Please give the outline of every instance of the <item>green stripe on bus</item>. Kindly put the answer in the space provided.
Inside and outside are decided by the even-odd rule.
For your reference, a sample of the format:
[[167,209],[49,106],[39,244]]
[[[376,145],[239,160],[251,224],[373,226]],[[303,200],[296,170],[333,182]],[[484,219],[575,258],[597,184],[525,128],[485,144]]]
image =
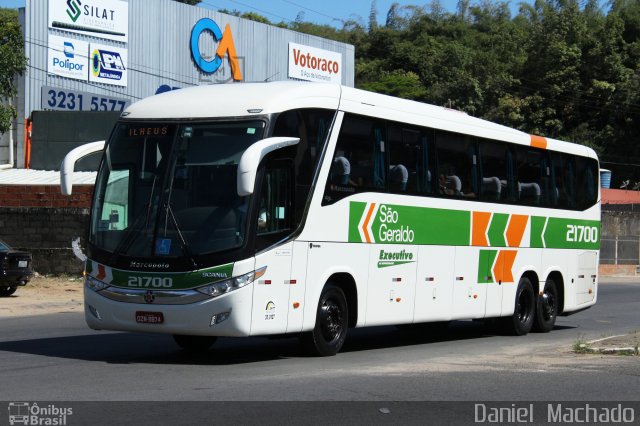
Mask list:
[[349,229],[348,242],[361,242],[360,235],[358,228],[358,225],[364,213],[367,203],[361,202],[350,202],[349,223]]
[[494,283],[492,271],[492,267],[495,261],[496,255],[497,257],[498,250],[480,250],[479,254],[478,277],[478,283]]
[[[470,242],[471,213],[467,211],[381,204],[377,208],[376,216],[370,221],[372,242],[384,244],[454,245],[468,246]],[[366,203],[356,202],[350,202],[348,242],[364,242],[357,227],[368,211]]]
[[547,219],[546,217],[532,216],[531,219],[530,243],[530,247],[535,248],[542,248],[543,246],[542,233]]
[[492,216],[491,222],[487,233],[489,241],[489,245],[492,246],[502,247],[506,246],[505,236],[504,238],[505,231],[509,218],[509,214],[504,214],[494,213]]
[[549,248],[556,248],[579,249],[598,250],[600,246],[600,221],[559,218],[549,217],[550,218],[533,216],[532,218],[531,235],[531,247],[540,248],[544,247]]

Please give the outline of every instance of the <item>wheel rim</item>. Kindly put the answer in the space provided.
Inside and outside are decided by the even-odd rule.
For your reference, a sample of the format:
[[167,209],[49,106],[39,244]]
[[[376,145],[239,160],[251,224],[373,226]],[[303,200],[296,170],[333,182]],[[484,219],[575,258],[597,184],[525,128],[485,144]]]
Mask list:
[[518,299],[516,307],[516,311],[519,322],[524,324],[528,322],[532,314],[532,304],[530,295],[530,291],[528,288],[524,288],[520,293]]
[[545,289],[542,298],[541,302],[542,310],[542,314],[545,321],[551,320],[555,315],[556,299],[555,294],[547,289]]
[[332,299],[324,300],[324,302],[321,307],[321,332],[326,342],[331,343],[339,339],[343,330],[343,323],[342,319],[343,313],[339,304]]

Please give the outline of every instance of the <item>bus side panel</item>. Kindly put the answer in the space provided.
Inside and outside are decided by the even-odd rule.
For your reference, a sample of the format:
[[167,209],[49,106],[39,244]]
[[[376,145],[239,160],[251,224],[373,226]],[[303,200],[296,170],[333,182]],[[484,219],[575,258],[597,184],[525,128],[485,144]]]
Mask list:
[[595,251],[580,251],[577,257],[577,293],[578,304],[586,304],[594,301],[596,293],[596,284],[595,286],[598,263],[598,253]]
[[[543,249],[533,248],[518,248],[512,267],[508,270],[508,265],[503,268],[502,295],[502,305],[501,316],[509,316],[513,314],[515,310],[515,299],[517,287],[522,276],[527,272],[533,272],[538,276],[538,280],[543,280],[544,278],[541,274],[541,265],[543,253]],[[535,290],[537,282],[532,282]]]
[[416,279],[415,302],[414,317],[413,322],[418,323],[432,321],[445,321],[451,319],[454,278],[454,272],[450,266],[455,256],[455,246],[420,246],[418,252],[418,262]]
[[305,290],[307,286],[306,278],[309,246],[308,242],[297,241],[293,243],[293,255],[291,271],[291,278],[289,292],[289,297],[290,301],[289,308],[289,316],[287,326],[287,333],[301,332],[303,326],[305,297]]
[[411,323],[413,319],[417,263],[418,257],[418,247],[411,245],[385,244],[372,244],[369,266],[369,280],[368,284],[366,325],[398,324]]
[[323,288],[333,274],[344,273],[350,275],[355,281],[357,293],[357,303],[358,317],[357,326],[363,326],[366,318],[367,284],[371,245],[365,244],[318,242],[308,242],[307,277],[304,308],[303,331],[313,330],[315,324],[319,299]]
[[251,335],[275,334],[284,333],[287,328],[287,322],[288,316],[290,279],[293,243],[288,243],[260,254],[256,256],[256,269],[267,266],[265,274],[254,283],[253,303],[251,325]]
[[484,318],[485,313],[487,290],[487,283],[478,283],[478,265],[480,256],[478,247],[467,247],[457,246],[455,250],[453,296],[453,306],[452,319]]
[[[547,277],[551,272],[558,271],[562,276],[564,283],[556,282],[557,290],[564,292],[564,307],[575,306],[576,302],[576,298],[575,283],[571,283],[571,279],[574,275],[574,263],[573,259],[576,254],[576,250],[566,249],[541,249],[542,253],[542,264],[544,268],[543,272],[540,277],[540,289],[542,289]],[[563,307],[559,306],[559,309]]]

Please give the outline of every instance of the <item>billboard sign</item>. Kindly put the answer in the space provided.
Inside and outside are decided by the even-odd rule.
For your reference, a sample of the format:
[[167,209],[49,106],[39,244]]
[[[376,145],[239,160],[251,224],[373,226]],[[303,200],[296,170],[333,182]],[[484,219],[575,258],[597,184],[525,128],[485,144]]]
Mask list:
[[89,81],[92,82],[109,84],[127,87],[127,49],[125,49],[93,43],[90,43],[90,54],[89,58],[91,71],[89,74]]
[[342,54],[337,52],[312,47],[289,42],[288,77],[301,80],[342,84]]
[[87,81],[89,69],[88,52],[88,43],[79,40],[53,35],[49,35],[48,40],[48,52],[47,73],[69,78]]
[[128,2],[117,0],[49,0],[48,19],[50,28],[122,42],[126,43],[128,39]]

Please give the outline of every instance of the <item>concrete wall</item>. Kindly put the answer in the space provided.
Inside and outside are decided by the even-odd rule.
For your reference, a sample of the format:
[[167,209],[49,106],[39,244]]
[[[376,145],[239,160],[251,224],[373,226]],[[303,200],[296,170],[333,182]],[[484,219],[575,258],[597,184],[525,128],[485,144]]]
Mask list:
[[601,233],[602,237],[629,236],[636,236],[640,235],[640,212],[636,211],[602,211]]
[[57,208],[35,207],[1,207],[0,212],[0,228],[2,232],[1,238],[14,248],[31,252],[33,256],[33,270],[42,274],[80,274],[84,268],[84,263],[74,255],[71,246],[72,240],[81,237],[80,244],[84,248],[89,221],[89,208]]
[[80,246],[84,249],[89,222],[89,211],[94,185],[74,185],[72,196],[63,196],[60,192],[60,187],[56,185],[1,185],[0,190],[0,237],[14,248],[29,251],[33,256],[33,270],[41,274],[75,274],[83,272],[84,264],[73,254],[71,241],[80,237]]

